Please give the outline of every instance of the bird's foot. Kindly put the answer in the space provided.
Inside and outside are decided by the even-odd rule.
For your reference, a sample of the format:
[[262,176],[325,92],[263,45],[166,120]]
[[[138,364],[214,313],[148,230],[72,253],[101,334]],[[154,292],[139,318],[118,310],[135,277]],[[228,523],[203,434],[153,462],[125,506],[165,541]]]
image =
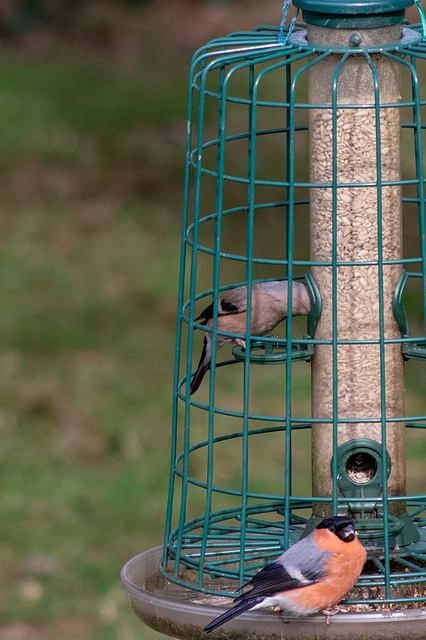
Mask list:
[[286,613],[281,610],[280,609],[280,614],[279,614],[281,622],[284,624],[289,624],[291,621],[288,616],[288,613]]
[[330,625],[332,623],[331,622],[330,618],[335,615],[339,612],[340,608],[337,604],[335,606],[322,610],[322,612],[326,617],[326,625]]
[[235,338],[235,340],[236,344],[245,350],[246,348],[246,341],[242,339],[238,338]]

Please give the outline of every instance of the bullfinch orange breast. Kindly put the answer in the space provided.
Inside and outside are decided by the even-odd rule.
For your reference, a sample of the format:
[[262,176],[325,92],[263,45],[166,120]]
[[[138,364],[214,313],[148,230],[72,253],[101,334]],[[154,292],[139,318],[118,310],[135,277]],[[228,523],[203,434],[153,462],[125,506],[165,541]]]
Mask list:
[[207,625],[204,630],[209,632],[242,613],[249,610],[275,606],[296,616],[310,615],[323,610],[328,624],[329,617],[338,611],[337,605],[358,580],[366,560],[366,552],[356,535],[354,522],[351,518],[339,516],[325,519],[307,536],[296,543],[272,563],[263,568],[242,588],[243,592],[234,600],[237,604]]
[[[251,336],[264,336],[288,316],[288,280],[282,280],[270,281],[253,283],[252,287],[251,310]],[[217,330],[228,333],[245,334],[247,319],[247,286],[243,285],[227,291],[219,297],[217,307]],[[204,376],[210,367],[212,356],[212,332],[207,332],[204,337],[203,350],[195,373],[191,381],[190,395],[197,391]],[[291,310],[293,316],[310,314],[311,302],[308,286],[295,280],[292,284],[292,305]],[[214,312],[213,304],[209,304],[195,320],[212,329]],[[245,341],[239,338],[235,338],[218,333],[216,337],[216,350],[233,341],[245,348]]]

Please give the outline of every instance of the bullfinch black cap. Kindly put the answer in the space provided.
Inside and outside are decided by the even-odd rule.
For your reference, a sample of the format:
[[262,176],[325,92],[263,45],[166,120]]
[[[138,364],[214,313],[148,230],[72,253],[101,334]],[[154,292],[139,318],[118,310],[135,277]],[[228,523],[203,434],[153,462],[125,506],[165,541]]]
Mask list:
[[317,525],[316,529],[328,529],[333,533],[341,540],[345,542],[351,542],[355,537],[355,525],[353,519],[343,516],[335,516],[333,517],[327,518]]

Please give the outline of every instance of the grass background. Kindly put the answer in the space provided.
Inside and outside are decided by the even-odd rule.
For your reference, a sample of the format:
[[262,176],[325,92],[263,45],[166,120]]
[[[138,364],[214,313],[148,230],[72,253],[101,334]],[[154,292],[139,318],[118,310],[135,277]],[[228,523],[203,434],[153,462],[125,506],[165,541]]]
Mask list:
[[[191,54],[209,38],[237,29],[250,29],[264,23],[279,24],[281,8],[273,1],[237,3],[159,0],[148,3],[79,2],[70,16],[59,11],[48,21],[7,28],[0,39],[0,441],[0,640],[125,640],[162,638],[138,621],[117,581],[120,567],[137,553],[162,543],[168,480],[177,278],[182,206],[187,82]],[[415,366],[407,399],[424,414],[424,369]],[[425,451],[417,437],[409,446],[413,479],[420,482]]]

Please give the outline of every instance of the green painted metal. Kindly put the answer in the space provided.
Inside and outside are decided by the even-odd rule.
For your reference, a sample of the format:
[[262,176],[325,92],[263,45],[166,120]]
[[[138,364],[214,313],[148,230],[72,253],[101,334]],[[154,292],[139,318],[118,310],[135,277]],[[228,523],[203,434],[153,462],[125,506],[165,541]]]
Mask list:
[[405,10],[414,4],[414,0],[366,0],[362,1],[352,0],[319,0],[294,0],[295,6],[303,10],[303,19],[309,24],[330,28],[365,29],[382,27],[401,23],[404,19]]
[[346,15],[338,14],[326,14],[313,11],[303,10],[303,17],[307,24],[328,28],[352,29],[357,30],[384,27],[401,23],[404,17],[404,10],[379,14],[359,14],[361,15],[351,14]]
[[[382,446],[377,442],[368,438],[358,438],[346,442],[338,447],[336,455],[337,484],[342,496],[357,499],[349,504],[339,503],[338,508],[338,513],[346,514],[349,510],[356,518],[358,534],[361,540],[372,547],[376,546],[380,548],[385,546],[384,538],[385,520],[383,513],[383,502],[379,499],[383,494],[383,477],[389,478],[391,467],[391,460],[387,451],[385,456],[386,464],[383,464],[382,451]],[[419,541],[420,537],[418,530],[406,513],[399,516],[387,515],[388,523],[389,543],[391,547],[410,545]],[[359,482],[357,476],[361,476],[363,481]],[[372,521],[373,512],[375,516]]]
[[426,359],[426,342],[423,338],[415,337],[410,337],[410,333],[407,315],[403,300],[404,290],[408,280],[411,277],[416,278],[422,275],[416,272],[412,273],[408,272],[403,269],[401,277],[395,290],[393,301],[393,312],[401,333],[401,336],[406,339],[402,344],[402,351],[406,359],[414,358],[419,359]]
[[327,14],[378,14],[404,10],[408,8],[414,4],[414,0],[295,0],[294,3],[296,7],[309,10]]
[[[358,438],[347,442],[339,446],[336,453],[337,471],[337,484],[344,497],[352,497],[357,498],[357,502],[353,502],[350,507],[352,512],[363,517],[365,513],[381,507],[378,502],[364,501],[366,497],[378,498],[382,495],[383,485],[383,458],[380,444],[373,440],[365,438]],[[354,479],[356,473],[365,473],[364,467],[372,477],[364,478],[362,484]],[[390,476],[391,466],[390,455],[386,451],[386,478]],[[339,505],[347,510],[347,505]]]
[[[304,25],[299,25],[285,46],[278,44],[279,28],[262,27],[253,32],[237,32],[209,43],[196,52],[190,69],[184,205],[174,381],[172,448],[169,497],[161,573],[175,583],[203,593],[231,596],[235,589],[316,523],[311,516],[313,503],[330,503],[335,513],[349,508],[356,512],[361,500],[364,515],[377,508],[381,515],[376,523],[361,518],[358,523],[363,542],[373,552],[375,571],[360,578],[360,586],[384,588],[384,603],[417,602],[424,596],[397,597],[392,587],[426,583],[426,495],[388,496],[387,487],[389,469],[386,436],[388,417],[384,414],[370,419],[340,418],[337,397],[337,349],[340,344],[378,344],[383,364],[387,342],[400,343],[405,357],[426,361],[426,236],[423,162],[426,102],[425,90],[419,86],[417,68],[426,65],[426,44],[419,26],[405,28],[402,43],[381,47],[382,54],[397,62],[412,91],[396,104],[380,104],[374,47],[343,50],[333,78],[332,104],[311,104],[307,97],[307,73],[337,51],[307,43]],[[351,185],[337,182],[337,145],[333,154],[331,182],[311,184],[297,160],[298,151],[307,141],[309,110],[332,109],[334,133],[337,128],[339,74],[355,50],[368,62],[375,85],[375,102],[362,107],[375,109],[377,128],[377,157],[381,157],[380,111],[394,106],[401,109],[401,131],[410,135],[415,152],[414,173],[397,182],[383,181],[379,161],[375,183],[356,183],[357,187],[376,187],[379,245],[377,261],[380,313],[379,338],[342,340],[337,333],[337,267],[372,264],[364,261],[339,261],[335,249],[330,262],[312,262],[294,248],[309,204],[309,188],[330,187],[333,199],[332,234],[337,237],[337,193]],[[330,344],[333,350],[334,411],[329,423],[333,427],[332,495],[313,496],[294,485],[295,454],[314,423],[327,422],[298,414],[293,397],[299,367],[304,367],[318,344]],[[304,330],[289,313],[285,323],[285,338],[252,336],[250,314],[243,334],[219,332],[217,313],[210,329],[195,321],[201,309],[212,301],[214,306],[222,292],[248,283],[248,307],[252,301],[251,283],[273,279],[300,280],[309,285],[312,305]],[[399,184],[403,207],[418,207],[420,256],[385,261],[380,231],[382,227],[381,190]],[[338,480],[343,456],[351,455],[350,447],[368,447],[365,441],[347,445],[348,452],[338,446],[339,425],[347,423],[380,423],[382,438],[373,448],[377,472],[367,490],[342,491]],[[334,273],[332,338],[317,340],[314,334],[323,303],[310,269],[320,266],[330,267]],[[384,336],[383,272],[388,264],[400,264],[403,274],[394,296],[393,309],[402,337],[389,339]],[[257,374],[273,363],[283,402],[265,414],[252,401],[252,388]],[[403,299],[407,281],[421,289],[425,326],[422,335],[410,335]],[[189,385],[204,334],[211,334],[213,348],[211,369],[199,391],[191,397]],[[273,246],[283,247],[279,254],[259,255],[256,244],[259,222],[271,215],[279,230]],[[269,478],[268,459],[262,468],[252,464],[261,441],[282,453],[282,474],[280,480]],[[281,171],[264,171],[261,150],[277,141],[283,150]],[[392,420],[426,435],[426,415],[392,416]],[[247,349],[236,348],[215,352],[219,335],[246,339]],[[377,2],[375,11],[400,11],[412,2]],[[388,512],[390,504],[404,501],[408,510],[397,519]],[[229,402],[223,394],[224,386],[235,383]],[[381,404],[385,406],[385,379],[380,380]],[[315,7],[329,11],[333,2],[315,3]],[[298,0],[300,6],[310,11],[312,2]],[[344,104],[347,109],[359,109],[359,104]]]

